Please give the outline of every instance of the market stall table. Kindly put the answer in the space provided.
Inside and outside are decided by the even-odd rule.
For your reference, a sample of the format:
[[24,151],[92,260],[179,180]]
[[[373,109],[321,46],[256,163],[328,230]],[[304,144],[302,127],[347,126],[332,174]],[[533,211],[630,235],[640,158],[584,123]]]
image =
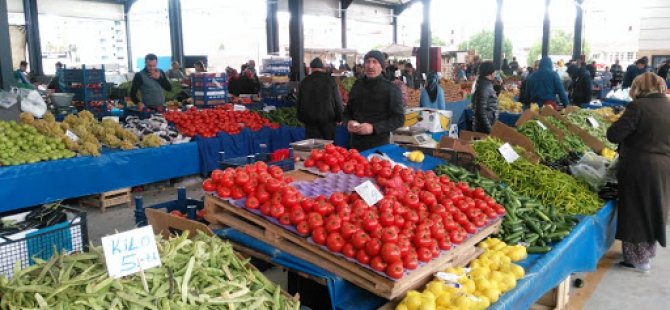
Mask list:
[[196,142],[163,146],[158,148],[147,148],[124,151],[113,149],[104,149],[102,155],[98,157],[86,156],[14,166],[0,167],[0,202],[0,213],[64,199],[100,193],[126,187],[140,185],[173,178],[196,174],[199,172],[198,156],[198,148]]

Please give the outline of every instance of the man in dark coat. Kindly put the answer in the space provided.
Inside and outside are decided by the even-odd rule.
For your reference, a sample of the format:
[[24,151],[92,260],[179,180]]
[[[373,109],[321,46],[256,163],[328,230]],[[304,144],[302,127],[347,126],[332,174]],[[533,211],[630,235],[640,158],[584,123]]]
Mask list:
[[510,67],[512,71],[512,72],[516,72],[519,68],[520,67],[518,61],[517,62],[516,57],[513,57],[512,60],[511,64],[510,62]]
[[577,68],[577,72],[574,74],[571,95],[572,103],[578,105],[586,104],[591,101],[592,93],[592,81],[591,76],[588,70],[582,65]]
[[647,62],[645,58],[641,58],[636,61],[634,65],[628,66],[622,82],[622,88],[627,88],[631,87],[633,81],[637,76],[642,74],[646,72]]
[[317,56],[310,64],[312,73],[301,82],[299,88],[297,102],[297,109],[298,119],[305,124],[306,132],[306,138],[311,139],[318,139],[335,140],[336,123],[341,121],[342,115],[342,101],[337,84],[333,78],[325,72],[323,62]]
[[668,74],[670,67],[670,59],[666,59],[664,64],[660,67],[659,68],[657,74],[664,80],[666,80],[668,78]]
[[590,75],[591,79],[594,79],[597,70],[596,61],[593,61],[591,64],[587,65],[587,67],[586,68]]
[[495,69],[494,64],[490,61],[486,61],[481,63],[475,91],[472,97],[472,104],[474,109],[473,128],[474,131],[484,133],[490,133],[491,129],[497,118],[498,114],[498,99],[492,82],[495,80]]
[[613,87],[617,85],[622,82],[624,74],[622,67],[620,64],[619,60],[617,59],[613,65],[611,66],[610,71],[612,74],[611,84],[612,86]]
[[528,77],[525,89],[525,98],[531,102],[536,102],[540,108],[545,104],[550,104],[555,110],[557,107],[557,95],[565,106],[569,103],[569,101],[561,80],[557,73],[553,69],[553,65],[551,60],[548,56],[541,59],[538,70]]
[[390,143],[390,133],[403,125],[405,118],[401,90],[390,81],[384,78],[382,74],[385,57],[381,52],[374,50],[367,53],[364,57],[364,76],[355,82],[349,94],[349,100],[343,114],[343,119],[351,136],[351,147],[360,150],[365,150]]
[[607,129],[607,137],[611,142],[619,144],[619,161],[617,174],[619,199],[616,238],[622,241],[624,259],[620,265],[642,272],[647,272],[651,269],[650,260],[654,257],[657,241],[661,246],[666,247],[666,224],[670,202],[670,117],[670,100],[665,94],[667,88],[663,80],[652,73],[643,73],[633,81],[630,95],[634,100],[628,105],[622,117]]

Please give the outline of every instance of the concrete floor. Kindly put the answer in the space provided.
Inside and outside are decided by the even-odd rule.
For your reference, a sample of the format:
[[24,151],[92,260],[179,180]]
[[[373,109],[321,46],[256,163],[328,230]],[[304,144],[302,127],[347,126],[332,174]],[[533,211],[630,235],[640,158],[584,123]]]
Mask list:
[[[623,310],[670,309],[668,305],[661,303],[670,301],[670,254],[670,249],[658,247],[656,257],[652,263],[652,272],[646,275],[633,272],[616,267],[616,263],[621,260],[621,251],[619,242],[615,244],[603,258],[596,272],[578,275],[585,280],[585,287],[571,290],[571,301],[567,309],[607,310],[614,309]],[[124,231],[135,227],[134,208],[129,208],[122,206],[108,208],[104,214],[98,209],[87,207],[89,240],[96,245],[100,245],[100,238],[116,231]],[[181,180],[178,184],[159,183],[146,186],[145,191],[132,194],[142,196],[145,206],[176,199],[177,187],[182,186],[186,187],[188,197],[200,199],[203,193],[200,187],[201,178],[192,177]],[[273,268],[264,272],[271,280],[287,289],[287,272],[279,268]]]

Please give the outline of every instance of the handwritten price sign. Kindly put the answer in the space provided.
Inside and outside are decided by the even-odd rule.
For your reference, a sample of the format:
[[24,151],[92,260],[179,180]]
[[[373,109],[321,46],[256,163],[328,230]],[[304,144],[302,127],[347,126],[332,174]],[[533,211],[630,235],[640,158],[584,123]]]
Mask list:
[[101,238],[102,244],[104,252],[109,276],[113,278],[118,278],[155,267],[160,266],[161,263],[156,244],[152,226],[143,227]]

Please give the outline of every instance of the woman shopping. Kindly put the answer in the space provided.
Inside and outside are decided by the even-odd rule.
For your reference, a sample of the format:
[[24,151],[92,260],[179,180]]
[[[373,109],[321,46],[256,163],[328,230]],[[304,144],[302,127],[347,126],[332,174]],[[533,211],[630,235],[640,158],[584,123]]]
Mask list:
[[420,106],[424,108],[431,108],[435,109],[442,110],[446,109],[446,106],[444,97],[444,93],[439,83],[439,77],[434,71],[428,74],[425,87],[421,92],[420,99]]
[[627,107],[621,119],[611,125],[607,132],[607,137],[611,142],[619,144],[619,162],[617,175],[619,192],[617,238],[622,241],[623,259],[620,266],[639,272],[649,272],[651,268],[651,260],[655,255],[656,243],[666,247],[666,220],[670,203],[670,117],[670,101],[665,95],[667,88],[664,80],[652,73],[643,73],[634,79],[629,95],[634,99]]

